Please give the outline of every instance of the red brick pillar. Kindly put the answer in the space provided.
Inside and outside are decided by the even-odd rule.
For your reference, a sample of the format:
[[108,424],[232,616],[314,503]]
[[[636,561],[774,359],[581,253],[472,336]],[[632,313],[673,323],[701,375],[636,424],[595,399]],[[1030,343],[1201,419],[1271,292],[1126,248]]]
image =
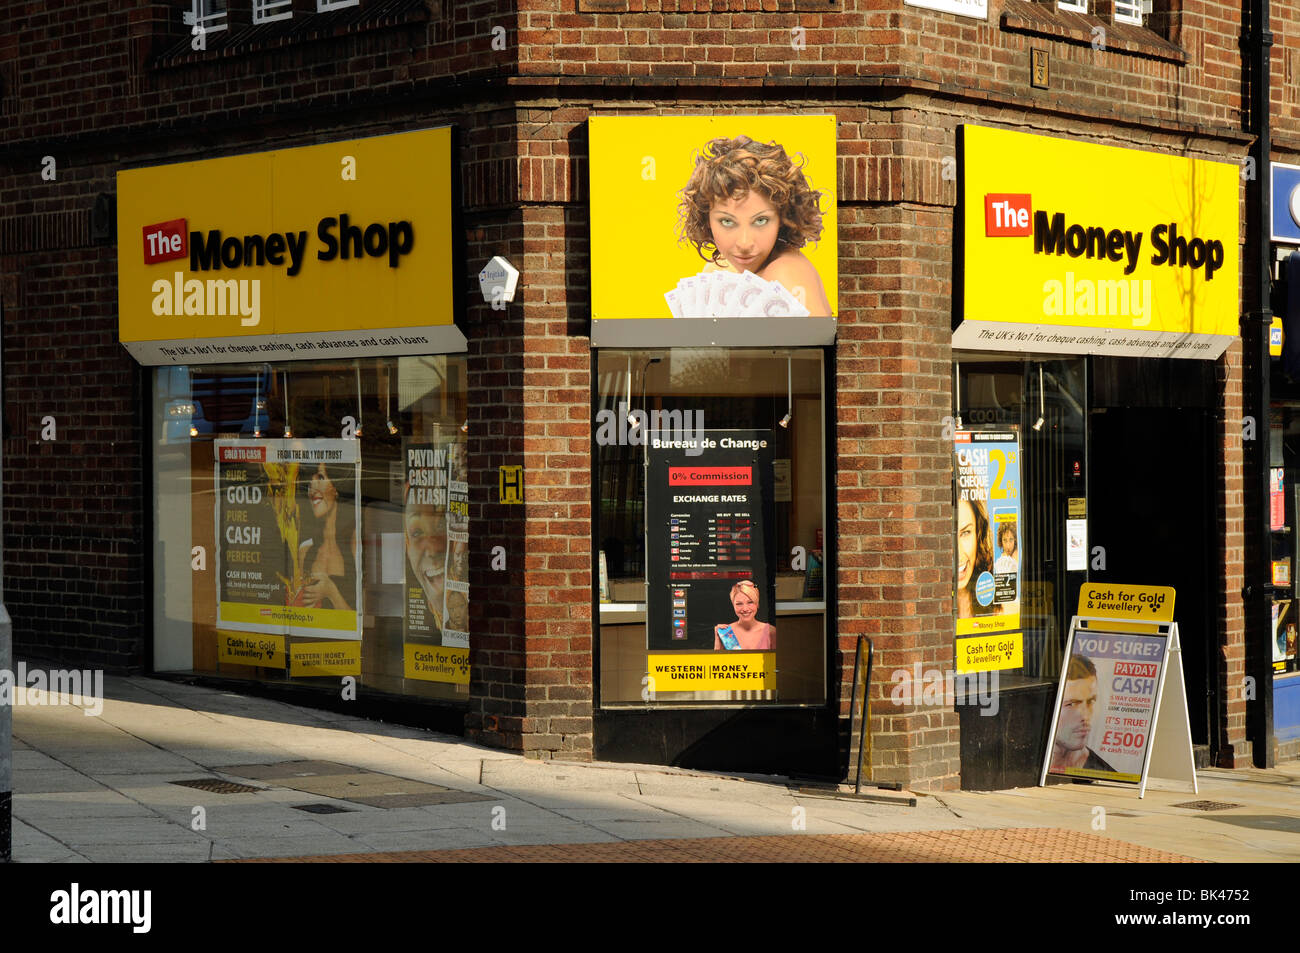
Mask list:
[[[1244,413],[1242,381],[1243,365],[1241,340],[1235,340],[1216,364],[1216,376],[1220,389],[1219,433],[1221,465],[1218,469],[1221,476],[1217,509],[1221,566],[1216,655],[1218,664],[1216,702],[1220,709],[1219,767],[1250,767],[1254,764],[1246,726],[1245,605],[1242,595],[1245,579],[1244,467],[1243,420]],[[1254,421],[1256,440],[1269,440],[1269,420]],[[1257,685],[1252,688],[1256,695],[1267,688]]]
[[[874,779],[900,782],[914,790],[955,789],[959,784],[958,717],[953,709],[893,704],[891,672],[921,663],[922,669],[950,670],[953,664],[951,446],[944,438],[945,417],[951,414],[951,329],[952,183],[941,176],[941,156],[895,157],[890,140],[855,141],[847,115],[841,113],[841,306],[836,355],[837,487],[839,647],[844,661],[841,716],[847,716],[854,647],[859,634],[871,635],[875,646],[871,723]],[[863,135],[878,135],[869,124],[862,125]]]
[[[478,548],[482,589],[476,591],[478,626],[472,639],[474,672],[466,734],[475,740],[522,750],[533,757],[589,760],[592,755],[592,622],[590,341],[585,326],[586,300],[571,302],[566,264],[573,254],[585,260],[585,226],[574,227],[564,207],[574,196],[569,159],[549,153],[552,143],[524,143],[514,173],[523,210],[510,216],[519,224],[507,256],[522,273],[516,299],[504,314],[482,307],[484,326],[475,330],[474,357],[471,361],[471,461],[479,461],[475,484],[484,496],[477,524],[485,537]],[[498,466],[524,466],[524,504],[496,504]],[[499,251],[484,239],[470,262],[477,268]],[[492,569],[492,546],[503,546],[507,568]],[[477,417],[483,433],[473,434]]]

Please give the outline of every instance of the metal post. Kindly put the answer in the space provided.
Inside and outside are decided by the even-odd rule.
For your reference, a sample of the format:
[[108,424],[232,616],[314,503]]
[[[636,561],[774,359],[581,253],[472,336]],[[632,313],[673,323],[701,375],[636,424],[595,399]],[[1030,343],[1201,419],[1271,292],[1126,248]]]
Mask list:
[[[1254,305],[1243,326],[1243,371],[1254,374],[1253,387],[1243,387],[1243,398],[1252,397],[1245,410],[1255,419],[1254,443],[1246,451],[1245,521],[1247,542],[1244,628],[1246,674],[1255,680],[1254,700],[1248,702],[1246,725],[1255,767],[1270,767],[1275,763],[1272,748],[1273,722],[1273,688],[1270,644],[1272,639],[1271,606],[1273,593],[1269,571],[1271,530],[1268,487],[1271,408],[1269,330],[1273,317],[1270,305],[1271,270],[1270,205],[1271,115],[1270,50],[1273,40],[1269,20],[1269,0],[1252,0],[1249,44],[1252,124],[1257,137],[1252,150],[1256,163],[1254,182],[1248,183],[1247,224],[1248,242],[1254,241],[1253,280],[1243,282],[1245,303]],[[1254,559],[1250,555],[1252,537],[1259,538]]]
[[[0,703],[0,862],[10,862],[12,851],[12,705]],[[3,521],[0,515],[0,678],[9,677],[11,692],[16,690],[12,650],[12,623],[3,602]],[[4,309],[0,302],[0,489],[3,484],[3,462],[2,458],[3,436],[3,331]]]

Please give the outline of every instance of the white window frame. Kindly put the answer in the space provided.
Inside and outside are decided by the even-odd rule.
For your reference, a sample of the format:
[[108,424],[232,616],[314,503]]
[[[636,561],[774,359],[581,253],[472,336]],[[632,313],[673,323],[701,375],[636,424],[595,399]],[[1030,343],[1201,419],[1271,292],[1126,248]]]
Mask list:
[[360,0],[317,0],[317,12],[327,12],[359,6]]
[[1089,12],[1088,5],[1088,0],[1058,0],[1057,5],[1058,9],[1086,14]]
[[219,0],[192,0],[191,9],[182,13],[182,21],[184,25],[192,29],[197,26],[204,34],[217,33],[228,29],[227,17],[229,13],[223,2],[220,9],[215,9]]
[[1143,25],[1144,15],[1150,13],[1152,9],[1151,0],[1114,0],[1114,20],[1118,22],[1127,23],[1139,26]]
[[292,0],[253,0],[252,9],[252,23],[256,25],[291,19],[293,15],[292,6]]

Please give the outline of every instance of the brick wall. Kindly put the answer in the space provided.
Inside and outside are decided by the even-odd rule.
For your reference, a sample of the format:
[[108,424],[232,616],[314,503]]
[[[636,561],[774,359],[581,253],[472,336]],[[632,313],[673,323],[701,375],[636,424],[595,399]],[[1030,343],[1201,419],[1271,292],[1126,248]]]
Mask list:
[[[528,159],[521,157],[521,183],[538,201],[516,218],[513,241],[490,230],[473,231],[471,259],[481,264],[502,253],[523,273],[517,299],[503,312],[479,307],[472,336],[470,383],[471,419],[470,449],[476,472],[473,519],[479,562],[491,564],[490,547],[503,546],[507,572],[480,569],[474,578],[471,707],[466,723],[468,737],[547,758],[592,758],[592,620],[590,348],[585,326],[568,318],[585,301],[569,302],[580,277],[574,264],[585,258],[585,219],[567,215],[559,200],[570,193],[564,176],[533,176]],[[522,463],[525,474],[524,505],[496,504],[498,466]]]
[[64,170],[56,182],[42,183],[36,170],[10,178],[45,208],[63,208],[40,219],[63,227],[11,232],[0,250],[4,314],[4,525],[5,603],[13,619],[16,654],[121,670],[138,670],[142,664],[144,612],[141,564],[143,528],[138,368],[115,340],[116,254],[111,243],[92,244],[85,204],[86,171]]

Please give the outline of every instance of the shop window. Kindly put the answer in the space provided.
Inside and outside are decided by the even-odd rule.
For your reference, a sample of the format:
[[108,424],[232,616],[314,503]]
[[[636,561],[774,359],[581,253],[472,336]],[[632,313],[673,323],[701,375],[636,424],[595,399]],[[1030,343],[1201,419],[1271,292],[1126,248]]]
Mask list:
[[1281,675],[1300,672],[1300,652],[1297,648],[1298,617],[1296,591],[1297,541],[1300,536],[1300,406],[1289,402],[1283,405],[1274,405],[1271,413],[1269,486],[1270,490],[1270,554],[1269,571],[1272,588],[1272,658],[1275,674]]
[[[963,458],[955,452],[954,604],[959,644],[965,628],[999,633],[993,642],[1018,642],[1023,664],[1010,668],[1000,659],[981,667],[997,671],[1000,690],[1055,681],[1059,675],[1065,639],[1079,586],[1088,579],[1086,359],[1081,357],[1032,358],[965,352],[954,355],[956,448],[978,446],[984,437],[1001,463],[962,466]],[[1006,640],[988,620],[1006,618]],[[966,620],[977,620],[982,624],[962,626]]]
[[594,518],[600,595],[599,700],[602,708],[824,704],[826,696],[826,580],[831,577],[825,545],[823,355],[819,349],[676,349],[599,352],[594,408],[598,502]]
[[370,692],[448,700],[468,698],[468,510],[465,465],[465,363],[463,357],[435,356],[237,366],[165,367],[154,370],[155,604],[154,669],[271,682],[314,683],[338,693],[341,676],[352,676]]

